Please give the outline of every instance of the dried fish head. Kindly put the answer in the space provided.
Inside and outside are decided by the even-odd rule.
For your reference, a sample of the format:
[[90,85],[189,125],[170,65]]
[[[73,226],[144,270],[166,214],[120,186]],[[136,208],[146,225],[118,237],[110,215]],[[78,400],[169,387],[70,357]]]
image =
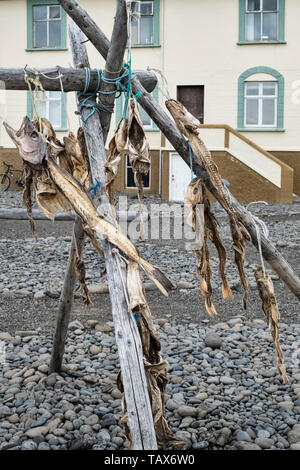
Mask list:
[[47,153],[47,147],[45,142],[40,136],[37,130],[32,123],[26,115],[23,120],[20,129],[17,131],[12,128],[8,123],[4,122],[3,124],[8,134],[11,138],[15,144],[18,149],[20,155],[23,160],[31,165],[36,168],[40,168],[45,156]]
[[187,110],[179,101],[172,99],[165,101],[166,107],[172,116],[178,128],[182,133],[188,137],[186,133],[186,129],[195,133],[196,133],[200,125],[200,121],[191,114]]

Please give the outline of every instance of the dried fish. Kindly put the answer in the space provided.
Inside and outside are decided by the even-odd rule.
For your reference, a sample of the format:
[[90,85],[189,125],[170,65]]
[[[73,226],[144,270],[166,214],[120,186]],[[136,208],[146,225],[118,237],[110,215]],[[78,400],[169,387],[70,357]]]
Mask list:
[[27,123],[28,117],[25,118],[27,125],[29,134],[34,136],[32,144],[30,146],[30,138],[24,134],[24,138],[16,137],[17,132],[10,128],[10,134],[19,149],[21,149],[21,155],[26,155],[22,149],[23,141],[26,142],[27,146],[30,150],[29,158],[33,158],[39,168],[42,163],[48,168],[51,179],[69,202],[75,211],[82,219],[84,224],[88,225],[89,229],[96,232],[99,238],[105,238],[112,244],[121,250],[127,256],[138,263],[149,277],[161,291],[164,295],[168,295],[168,291],[174,286],[158,268],[152,265],[139,256],[134,246],[126,236],[109,222],[103,218],[99,217],[92,201],[80,183],[70,174],[58,166],[54,159],[51,155],[48,148],[43,145],[42,138],[35,132],[32,123]]
[[276,353],[276,366],[278,371],[282,378],[284,383],[288,385],[288,380],[285,367],[284,360],[284,356],[279,342],[279,338],[278,323],[280,318],[280,314],[277,303],[275,295],[273,283],[270,276],[267,272],[264,274],[262,267],[258,267],[256,271],[255,276],[259,293],[262,301],[262,307],[264,312],[266,316],[266,321],[271,333],[274,342]]
[[[225,270],[226,264],[226,251],[217,228],[217,222],[211,211],[206,189],[199,179],[194,179],[188,186],[184,201],[185,207],[190,208],[189,220],[191,227],[194,232],[200,232],[197,239],[202,241],[201,246],[195,250],[197,255],[197,271],[200,278],[200,289],[201,293],[205,298],[205,304],[207,312],[211,315],[216,315],[217,313],[211,298],[212,294],[211,277],[211,270],[209,258],[209,251],[207,242],[208,238],[215,244],[219,257],[219,273],[222,280],[222,293],[224,299],[233,296],[228,282],[226,278]],[[204,211],[204,224],[200,219],[197,210],[197,205],[203,205]]]
[[127,120],[123,118],[119,123],[115,133],[112,138],[109,144],[109,150],[105,167],[106,179],[105,186],[105,190],[108,196],[111,206],[114,207],[114,196],[113,183],[117,175],[118,171],[119,164],[121,159],[124,154],[127,141],[128,124]]
[[[166,376],[168,364],[161,356],[159,352],[161,348],[157,333],[153,324],[151,312],[147,303],[145,296],[139,269],[137,262],[129,261],[127,265],[127,286],[130,303],[128,308],[133,314],[138,315],[138,319],[137,324],[141,338],[144,356],[144,363],[154,424],[157,440],[160,445],[167,445],[175,447],[184,447],[186,444],[182,441],[178,441],[168,426],[164,412],[166,392],[166,386],[168,381]],[[129,442],[131,442],[125,398],[123,397],[122,401],[123,415],[122,421],[125,426],[125,432]],[[121,377],[119,373],[117,382],[120,390],[123,391],[123,387]]]
[[242,223],[238,218],[232,205],[229,193],[223,182],[217,166],[213,160],[211,154],[207,148],[199,135],[200,129],[200,122],[192,115],[191,115],[181,103],[175,100],[167,100],[165,104],[172,116],[179,130],[188,138],[193,151],[200,161],[202,166],[206,169],[212,182],[219,194],[219,201],[229,216],[230,227],[233,241],[234,257],[238,270],[242,285],[245,291],[243,299],[243,307],[247,308],[248,286],[248,281],[244,269],[245,246],[246,242],[251,240],[250,235]]
[[66,155],[70,158],[72,163],[73,169],[72,173],[73,177],[80,183],[81,183],[85,190],[89,190],[91,185],[89,174],[89,168],[81,152],[81,148],[78,140],[71,131],[68,136],[63,138],[64,142]]
[[49,172],[47,168],[43,168],[40,174],[36,176],[33,186],[35,193],[37,202],[45,214],[49,219],[54,220],[55,215],[59,212],[64,211],[71,215],[71,205],[64,196],[58,189],[50,177]]
[[128,134],[128,141],[129,161],[133,170],[135,183],[138,189],[138,195],[140,210],[141,238],[144,239],[143,207],[142,201],[143,195],[143,176],[148,174],[150,166],[150,161],[149,144],[146,138],[138,107],[136,100],[132,100],[129,104]]

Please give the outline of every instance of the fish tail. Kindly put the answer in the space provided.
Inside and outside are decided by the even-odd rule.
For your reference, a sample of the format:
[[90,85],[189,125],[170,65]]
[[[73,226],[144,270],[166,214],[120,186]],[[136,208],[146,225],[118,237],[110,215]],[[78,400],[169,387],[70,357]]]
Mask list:
[[210,299],[211,298],[206,298],[205,303],[205,307],[207,311],[210,316],[217,316],[218,314],[213,303]]
[[143,269],[147,275],[154,283],[162,293],[166,296],[168,296],[168,291],[172,289],[174,287],[170,280],[164,275],[160,269],[152,265],[146,261],[144,260],[140,260],[140,264]]
[[233,298],[233,295],[229,284],[227,280],[228,279],[223,279],[222,286],[222,295],[224,300],[226,300],[228,298]]

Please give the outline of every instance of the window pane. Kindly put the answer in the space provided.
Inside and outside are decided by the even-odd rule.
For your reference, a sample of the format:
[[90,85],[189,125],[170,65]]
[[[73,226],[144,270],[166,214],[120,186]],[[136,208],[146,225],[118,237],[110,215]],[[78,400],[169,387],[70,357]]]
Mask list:
[[154,37],[153,30],[153,17],[141,17],[140,22],[140,43],[143,44],[153,43],[153,35]]
[[60,17],[60,7],[58,6],[50,6],[50,18],[53,19],[59,19]]
[[133,18],[131,24],[131,36],[132,44],[137,44],[139,43],[138,38],[138,20]]
[[249,96],[258,96],[259,94],[259,84],[257,83],[246,83],[246,94]]
[[275,96],[276,92],[276,84],[271,82],[270,83],[266,82],[267,83],[263,83],[263,95],[268,96]]
[[60,20],[57,20],[49,22],[49,46],[52,47],[56,47],[61,45],[61,22]]
[[33,9],[33,16],[34,20],[48,19],[47,18],[47,7],[45,6],[34,6]]
[[[129,166],[129,159],[127,155],[127,187],[131,187],[135,188],[136,186],[135,182],[134,181],[134,174],[131,166]],[[150,170],[147,175],[142,175],[143,186],[146,188],[149,188],[150,186]]]
[[255,11],[260,10],[260,0],[248,0],[248,11]]
[[255,14],[247,14],[246,17],[246,40],[250,41],[259,40],[261,39],[261,15],[262,14],[259,13]]
[[49,98],[51,99],[55,99],[60,101],[61,99],[61,92],[53,91],[49,91],[51,92],[47,92]]
[[277,13],[264,13],[263,16],[263,39],[276,40],[277,38]]
[[262,108],[262,124],[265,125],[274,125],[275,123],[275,100],[273,99],[263,99]]
[[266,11],[272,11],[277,10],[277,0],[263,0],[263,10]]
[[142,15],[152,15],[153,13],[153,2],[142,2],[140,5],[140,11]]
[[[40,110],[41,117],[45,117],[46,118],[48,117],[46,111],[46,100],[42,101],[42,102],[40,101],[40,109],[39,111],[37,96],[35,92],[34,93],[34,103],[36,111],[39,112]],[[42,99],[41,94],[40,95],[40,100]],[[46,95],[47,97],[47,93],[46,91]]]
[[146,112],[141,106],[139,106],[139,110],[141,119],[144,126],[151,126],[151,119]]
[[47,22],[45,21],[41,21],[37,22],[34,22],[34,47],[47,47]]
[[54,128],[60,128],[61,126],[61,102],[59,101],[49,101],[49,119]]
[[257,99],[247,99],[246,102],[246,125],[258,125],[258,114],[259,100]]

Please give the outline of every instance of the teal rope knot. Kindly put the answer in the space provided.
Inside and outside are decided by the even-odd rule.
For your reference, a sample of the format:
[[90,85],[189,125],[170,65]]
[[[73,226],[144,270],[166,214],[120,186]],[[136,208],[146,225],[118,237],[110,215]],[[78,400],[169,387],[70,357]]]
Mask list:
[[[81,114],[83,108],[87,108],[91,110],[89,114],[81,121],[85,124],[88,119],[96,112],[100,113],[101,110],[112,113],[113,111],[113,107],[109,107],[104,105],[99,102],[95,102],[95,95],[100,94],[107,95],[120,93],[115,97],[118,98],[122,92],[126,93],[126,102],[128,105],[128,99],[132,94],[132,90],[131,79],[136,75],[131,73],[131,58],[128,63],[124,64],[125,70],[121,76],[114,78],[107,78],[103,76],[103,70],[99,69],[95,69],[98,76],[96,91],[89,91],[91,80],[91,69],[85,66],[85,84],[83,92],[77,92],[78,102],[78,108],[75,114]],[[115,89],[110,91],[102,91],[100,90],[102,82],[115,86]],[[128,81],[127,85],[123,84],[122,81],[128,77]],[[136,97],[137,98],[141,96],[141,92],[137,92]],[[94,98],[93,102],[90,101]]]
[[90,196],[91,195],[92,196],[97,188],[102,186],[104,184],[100,181],[98,181],[94,184],[93,184],[88,192]]

